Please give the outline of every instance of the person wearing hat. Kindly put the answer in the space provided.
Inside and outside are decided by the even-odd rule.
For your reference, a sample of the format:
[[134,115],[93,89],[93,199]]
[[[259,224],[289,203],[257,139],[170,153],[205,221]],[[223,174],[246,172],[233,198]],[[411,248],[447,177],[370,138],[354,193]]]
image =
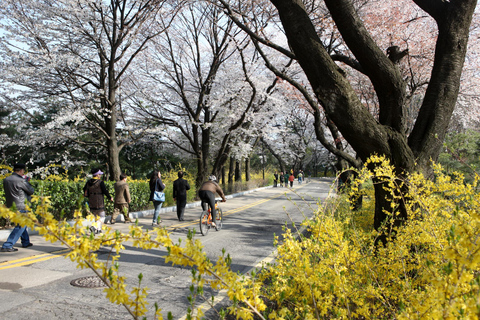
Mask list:
[[[203,183],[198,192],[199,197],[201,200],[202,210],[206,210],[206,204],[207,202],[211,209],[212,221],[216,221],[215,198],[215,193],[218,193],[222,199],[222,202],[226,202],[226,199],[222,189],[216,181],[216,177],[213,175],[209,176],[209,180]],[[212,222],[212,226],[216,228],[215,222]]]
[[[14,166],[12,175],[4,179],[3,183],[5,194],[5,204],[7,208],[11,208],[15,204],[17,210],[21,213],[26,213],[26,207],[25,203],[30,197],[34,193],[34,189],[29,182],[29,179],[24,177],[26,168],[26,164],[18,163],[14,165]],[[19,238],[21,239],[22,247],[26,248],[33,245],[30,241],[26,226],[21,226],[17,225],[10,234],[6,242],[2,244],[1,252],[11,252],[18,251],[18,249],[12,246],[17,242]]]
[[103,173],[99,168],[94,168],[91,172],[93,177],[89,180],[88,180],[83,189],[85,197],[88,197],[90,212],[95,216],[96,220],[96,226],[92,226],[90,230],[95,233],[100,233],[101,231],[102,224],[105,218],[105,210],[104,195],[113,202],[113,199],[109,193],[103,180],[100,179]]

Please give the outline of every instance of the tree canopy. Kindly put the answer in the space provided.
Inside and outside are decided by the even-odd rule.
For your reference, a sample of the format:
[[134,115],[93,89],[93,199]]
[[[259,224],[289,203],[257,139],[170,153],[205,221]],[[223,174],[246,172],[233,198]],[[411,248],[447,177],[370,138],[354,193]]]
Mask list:
[[[109,1],[69,0],[56,1],[6,0],[0,3],[2,41],[0,45],[2,120],[15,125],[2,129],[3,147],[12,149],[11,158],[24,158],[37,163],[61,162],[85,166],[92,160],[107,165],[113,180],[121,172],[121,153],[124,159],[148,159],[153,167],[163,158],[187,159],[196,163],[198,184],[209,173],[219,174],[229,160],[238,162],[250,158],[256,148],[264,148],[277,159],[279,167],[301,166],[326,150],[337,157],[337,168],[357,166],[373,153],[386,155],[401,173],[418,169],[428,173],[430,160],[437,158],[456,106],[457,114],[469,121],[455,121],[455,125],[472,125],[476,113],[465,114],[466,108],[478,104],[478,94],[472,90],[479,78],[475,51],[467,50],[469,34],[478,34],[478,16],[474,14],[476,0],[465,0],[452,2],[436,1],[326,1],[282,0],[243,2],[221,0],[192,2],[115,0]],[[378,212],[389,206],[379,191]]]

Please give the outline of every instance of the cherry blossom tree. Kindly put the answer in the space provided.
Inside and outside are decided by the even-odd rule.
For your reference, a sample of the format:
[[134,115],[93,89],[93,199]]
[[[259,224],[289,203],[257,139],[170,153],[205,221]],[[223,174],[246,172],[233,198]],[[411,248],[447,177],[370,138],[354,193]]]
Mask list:
[[[276,130],[262,130],[262,141],[270,152],[277,160],[279,164],[280,170],[284,172],[293,168],[294,170],[305,169],[305,165],[312,160],[306,158],[309,150],[322,149],[320,143],[316,137],[313,111],[309,104],[304,100],[303,96],[290,85],[283,81],[278,80],[277,89],[282,95],[284,101],[280,104],[276,104],[276,113],[270,124]],[[327,139],[332,140],[332,135]],[[327,128],[325,126],[326,131],[329,132]]]
[[[401,61],[418,46],[405,48],[393,37],[387,36],[397,34],[395,29],[381,29],[376,33],[389,40],[388,48],[383,46],[368,27],[365,17],[375,10],[377,6],[363,7],[364,2],[344,0],[324,0],[325,8],[315,1],[285,0],[258,1],[254,3],[229,3],[223,0],[218,0],[236,24],[251,36],[253,40],[265,47],[272,48],[300,66],[319,105],[363,162],[373,154],[385,155],[397,169],[399,174],[416,170],[429,174],[429,162],[437,158],[456,103],[466,54],[471,23],[477,1],[473,0],[449,1],[423,0],[403,1],[403,5],[415,8],[412,12],[419,12],[436,25],[435,34],[430,34],[434,40],[430,50],[434,51],[431,70],[426,76],[428,83],[412,128],[408,130],[407,112],[410,101],[407,89],[407,81],[400,67]],[[339,61],[367,77],[375,92],[375,97],[378,101],[378,114],[372,114],[356,91],[348,75],[340,65]],[[393,221],[397,224],[408,217],[402,205],[392,206],[393,199],[387,197],[381,183],[375,184],[376,206],[374,225],[378,229],[389,215],[385,214],[395,208]],[[257,17],[268,17],[272,25],[279,26],[288,41],[288,48],[267,38],[269,28],[265,25],[255,31],[254,27],[261,25]],[[349,55],[333,53],[321,38],[333,28],[333,21],[342,39],[342,47]],[[389,12],[385,14],[400,22],[411,21],[419,17],[403,14],[392,16]],[[312,13],[325,9],[332,19],[325,23]],[[429,33],[431,29],[418,29],[416,33]],[[422,83],[422,78],[417,76],[415,82]]]
[[198,162],[196,183],[198,187],[211,173],[219,175],[229,157],[234,154],[237,159],[242,159],[251,149],[250,143],[245,143],[245,137],[252,134],[252,129],[264,118],[258,114],[266,103],[267,98],[261,93],[265,91],[266,83],[258,80],[254,82],[249,74],[258,73],[258,65],[250,57],[243,55],[249,45],[241,38],[237,38],[233,23],[216,7],[199,1],[184,7],[163,37],[155,40],[149,50],[143,53],[141,63],[136,63],[143,76],[140,84],[137,88],[137,100],[135,110],[141,122],[154,124],[165,130],[160,134],[180,152]]
[[3,67],[0,76],[3,81],[4,95],[10,101],[23,110],[35,108],[39,101],[55,98],[60,103],[65,105],[46,127],[43,134],[50,139],[54,139],[52,133],[56,134],[58,139],[67,139],[81,145],[90,144],[101,147],[105,152],[111,179],[117,179],[120,173],[119,152],[127,144],[132,142],[138,133],[131,129],[125,122],[119,124],[119,118],[123,121],[121,96],[124,79],[133,75],[129,69],[137,55],[144,50],[150,41],[164,31],[175,11],[177,3],[160,0],[113,0],[105,1],[83,0],[61,0],[57,1],[35,0],[3,0],[0,4],[0,23],[4,32],[0,46],[0,54]]

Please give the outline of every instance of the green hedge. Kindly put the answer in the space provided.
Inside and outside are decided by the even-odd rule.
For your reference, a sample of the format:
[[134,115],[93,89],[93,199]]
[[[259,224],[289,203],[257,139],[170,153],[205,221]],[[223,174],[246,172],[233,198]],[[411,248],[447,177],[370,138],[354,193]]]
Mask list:
[[[86,200],[83,196],[83,188],[86,181],[68,181],[64,180],[58,181],[53,181],[31,180],[31,183],[35,190],[35,195],[42,196],[49,196],[50,198],[52,213],[56,219],[72,219],[75,210],[79,209],[86,214]],[[150,193],[148,180],[135,180],[133,181],[128,181],[131,197],[130,212],[140,211],[154,208],[153,205],[149,200]],[[271,178],[264,181],[261,179],[254,179],[248,182],[238,182],[233,185],[222,186],[226,194],[228,194],[263,186],[271,184],[273,178],[267,177]],[[166,200],[163,206],[166,207],[175,205],[172,195],[174,174],[167,174],[161,177],[166,186],[165,190]],[[194,202],[197,195],[195,188],[195,183],[190,175],[187,179],[189,181],[191,188],[187,195],[187,202]],[[114,182],[109,181],[105,181],[106,186],[113,198],[114,195]],[[3,186],[3,180],[0,180],[0,204],[3,204],[5,200]],[[107,216],[113,212],[113,202],[105,201]],[[0,226],[5,225],[5,221],[0,221]],[[33,204],[32,208],[35,213],[35,205]]]
[[[32,181],[31,183],[35,190],[35,194],[41,196],[50,196],[52,212],[57,219],[61,217],[68,219],[73,218],[73,214],[76,209],[80,209],[86,214],[86,209],[87,199],[83,197],[83,193],[84,181]],[[130,211],[136,211],[148,209],[152,204],[148,201],[150,193],[148,182],[144,181],[132,181],[128,183],[132,200],[130,204]],[[113,202],[105,200],[106,215],[113,213]],[[114,196],[114,182],[109,181],[105,181],[106,186],[112,197]]]
[[[46,181],[32,180],[31,183],[35,190],[35,195],[42,196],[49,196],[51,203],[52,213],[56,219],[64,218],[69,219],[73,218],[73,214],[76,209],[79,209],[86,214],[86,207],[87,199],[83,197],[83,193],[84,181]],[[130,204],[130,211],[138,211],[148,209],[154,206],[149,201],[150,189],[147,181],[128,181],[132,200]],[[106,186],[112,197],[114,196],[114,182],[105,181]],[[109,201],[105,201],[107,215],[113,213],[113,202]],[[3,188],[0,188],[0,203],[4,204],[5,198]],[[173,201],[171,198],[171,187],[170,189],[170,198],[167,197],[166,205],[170,205]],[[35,206],[33,203],[32,208],[35,212]]]
[[[49,196],[51,203],[52,213],[56,219],[71,219],[75,210],[79,209],[86,214],[86,206],[87,200],[83,196],[83,188],[86,181],[51,181],[31,180],[31,183],[35,190],[35,195],[42,196]],[[152,209],[154,205],[149,201],[150,191],[148,181],[137,180],[135,181],[128,181],[131,197],[130,212]],[[170,179],[163,179],[166,186],[165,192],[166,196],[166,200],[163,206],[171,206],[175,205],[172,195],[173,183]],[[187,202],[191,202],[195,201],[196,194],[193,181],[189,181],[192,188],[187,195]],[[114,196],[114,182],[109,181],[105,181],[106,186],[112,197]],[[107,216],[113,212],[113,202],[105,201]],[[0,185],[0,204],[5,203],[4,189]],[[35,205],[31,205],[34,212],[35,210]],[[4,225],[4,221],[0,221],[0,225]],[[3,187],[3,180],[0,180],[0,183]]]

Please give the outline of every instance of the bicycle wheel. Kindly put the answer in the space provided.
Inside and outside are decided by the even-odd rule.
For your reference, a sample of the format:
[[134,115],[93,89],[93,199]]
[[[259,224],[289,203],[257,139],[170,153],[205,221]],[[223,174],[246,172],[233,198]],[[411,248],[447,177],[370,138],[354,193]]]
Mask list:
[[218,231],[222,228],[223,222],[223,213],[221,208],[218,208],[216,214],[216,221],[217,231]]
[[210,224],[208,220],[209,215],[208,211],[203,211],[200,216],[199,225],[201,234],[205,236],[206,235],[207,235],[210,228]]

